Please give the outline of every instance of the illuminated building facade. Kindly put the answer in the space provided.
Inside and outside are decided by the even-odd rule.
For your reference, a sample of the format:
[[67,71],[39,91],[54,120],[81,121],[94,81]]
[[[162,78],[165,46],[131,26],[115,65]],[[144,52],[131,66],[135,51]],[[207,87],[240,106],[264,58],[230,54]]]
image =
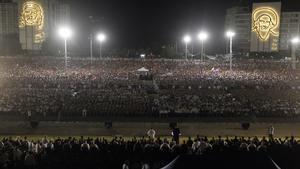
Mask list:
[[32,51],[40,51],[43,44],[54,29],[57,29],[58,25],[63,24],[67,24],[70,19],[70,10],[69,6],[65,4],[58,0],[19,0],[19,32],[20,42],[23,50]]
[[70,20],[70,8],[68,4],[64,3],[64,0],[0,0],[0,53],[10,53],[5,51],[10,51],[10,47],[14,52],[18,48],[27,51],[41,51],[44,42],[51,36],[51,32],[53,32],[61,25],[69,24]]
[[277,11],[272,8],[266,7],[260,7],[262,8],[258,8],[253,11],[252,20],[252,31],[256,33],[260,40],[265,41],[267,41],[270,37],[271,35],[274,36],[278,37],[279,36],[279,32],[280,18],[277,12]]
[[291,12],[281,11],[281,4],[277,2],[273,3],[257,3],[253,4],[253,8],[251,13],[249,7],[235,7],[228,9],[225,22],[225,28],[234,30],[237,35],[235,38],[234,42],[238,47],[234,50],[241,52],[285,52],[290,50],[290,39],[295,36],[300,35],[300,12]]
[[253,6],[252,16],[251,23],[252,24],[251,29],[251,43],[250,52],[278,52],[279,50],[280,25],[281,21],[281,4],[280,2],[276,2],[274,3],[254,3]]
[[30,0],[31,1],[24,1],[21,6],[19,18],[20,37],[20,41],[22,45],[22,48],[28,50],[37,50],[41,49],[41,45],[45,40],[45,18],[45,14],[44,9],[41,3],[41,2],[34,1]]

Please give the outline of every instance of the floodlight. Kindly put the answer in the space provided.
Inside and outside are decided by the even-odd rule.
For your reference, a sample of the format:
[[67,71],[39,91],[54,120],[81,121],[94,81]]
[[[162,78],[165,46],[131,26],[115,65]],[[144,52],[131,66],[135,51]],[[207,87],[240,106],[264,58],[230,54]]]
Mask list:
[[226,36],[230,39],[230,71],[232,71],[232,62],[233,48],[233,37],[235,36],[235,32],[234,32],[231,30],[230,30],[226,32]]
[[102,42],[106,40],[106,36],[102,33],[97,35],[97,40],[100,42]]
[[235,36],[235,32],[231,31],[227,31],[226,36],[230,38],[234,37]]
[[292,44],[296,44],[300,42],[300,41],[299,37],[295,37],[291,40]]
[[60,36],[64,39],[64,43],[65,55],[65,69],[67,69],[68,65],[68,60],[67,62],[68,58],[68,52],[67,43],[67,39],[71,37],[72,35],[72,30],[70,28],[66,27],[63,27],[59,29],[58,32]]
[[72,30],[70,28],[66,27],[62,27],[61,29],[60,27],[58,34],[59,32],[59,35],[65,39],[67,39],[71,37],[72,35]]
[[186,35],[186,37],[185,35],[183,39],[185,43],[187,43],[191,42],[191,37],[188,35]]
[[205,32],[200,32],[198,35],[199,40],[204,41],[208,39],[208,34]]

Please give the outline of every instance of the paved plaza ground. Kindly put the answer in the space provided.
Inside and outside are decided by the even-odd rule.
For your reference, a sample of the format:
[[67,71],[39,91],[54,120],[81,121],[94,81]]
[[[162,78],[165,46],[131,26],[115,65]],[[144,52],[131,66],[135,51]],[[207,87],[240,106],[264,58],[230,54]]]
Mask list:
[[[171,130],[168,123],[161,123],[133,122],[135,123],[127,122],[113,122],[111,130],[104,127],[104,123],[86,122],[40,122],[38,127],[33,129],[28,122],[23,121],[19,122],[6,121],[2,121],[0,127],[0,135],[4,136],[15,135],[39,136],[43,135],[54,136],[109,136],[107,137],[118,136],[131,137],[136,136],[141,137],[146,135],[146,131],[152,127],[156,130],[158,136],[170,136]],[[275,135],[278,137],[295,136],[300,138],[300,123],[292,122],[294,123],[251,123],[249,130],[243,130],[240,123],[218,123],[192,122],[178,123],[178,127],[180,128],[183,137],[194,136],[198,135],[211,137],[218,136],[231,136],[229,137],[238,136],[258,136],[260,137],[267,136],[267,129],[272,124],[275,128]]]

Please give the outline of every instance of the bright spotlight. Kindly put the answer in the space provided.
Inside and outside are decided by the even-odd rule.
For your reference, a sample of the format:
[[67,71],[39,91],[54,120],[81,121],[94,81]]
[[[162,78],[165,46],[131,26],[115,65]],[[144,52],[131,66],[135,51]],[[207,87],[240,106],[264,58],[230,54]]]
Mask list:
[[208,39],[208,34],[205,32],[201,32],[198,34],[198,38],[202,41],[204,41]]
[[228,31],[226,34],[227,37],[231,38],[235,36],[235,32],[231,31]]
[[66,27],[62,27],[64,28],[60,28],[58,34],[59,32],[59,35],[65,39],[67,39],[71,37],[72,35],[72,30]]
[[299,37],[295,37],[290,41],[294,44],[296,44],[300,42],[300,41]]
[[98,34],[97,39],[99,42],[102,42],[106,40],[106,36],[102,33],[100,34]]
[[185,43],[187,43],[191,42],[191,37],[188,35],[186,35],[183,39]]

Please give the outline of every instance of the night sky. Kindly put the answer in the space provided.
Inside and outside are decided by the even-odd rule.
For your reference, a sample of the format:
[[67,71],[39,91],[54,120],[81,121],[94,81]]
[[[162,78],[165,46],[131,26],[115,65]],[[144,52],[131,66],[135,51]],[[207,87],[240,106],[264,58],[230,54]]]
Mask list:
[[[184,34],[189,33],[193,35],[203,29],[209,31],[212,37],[210,38],[208,50],[213,51],[222,51],[224,46],[222,39],[224,39],[224,27],[225,13],[227,8],[240,4],[249,5],[253,2],[267,2],[259,0],[170,0],[83,0],[69,0],[71,7],[72,26],[75,28],[76,36],[73,40],[76,46],[83,48],[87,48],[88,40],[88,35],[92,32],[99,32],[99,30],[108,33],[109,39],[106,45],[111,48],[145,48],[160,45],[168,44],[181,43],[181,38]],[[287,11],[300,10],[300,4],[299,0],[283,0],[283,10]],[[88,17],[93,15],[93,20]]]

